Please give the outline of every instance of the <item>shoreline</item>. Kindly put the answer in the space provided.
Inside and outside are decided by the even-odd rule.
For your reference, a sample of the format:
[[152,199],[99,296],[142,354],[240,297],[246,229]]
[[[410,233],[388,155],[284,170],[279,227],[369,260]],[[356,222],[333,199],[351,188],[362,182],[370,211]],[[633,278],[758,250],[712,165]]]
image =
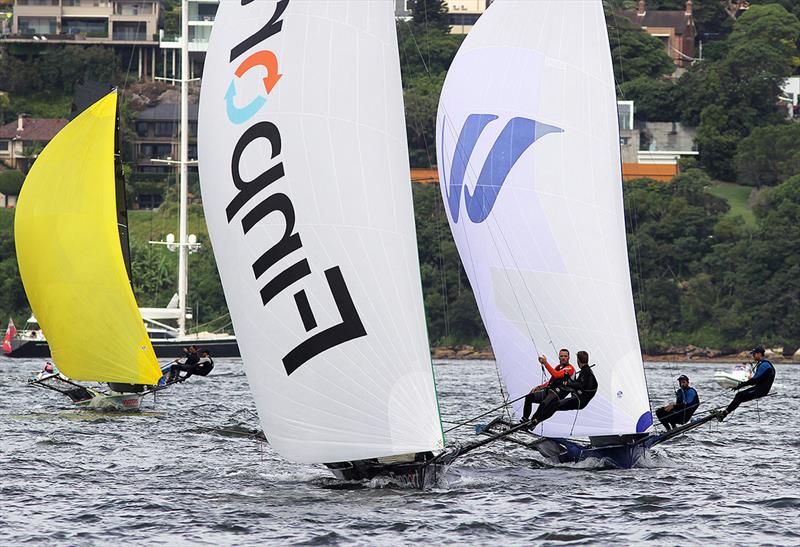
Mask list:
[[[644,362],[681,362],[703,364],[718,364],[723,363],[734,364],[750,362],[750,358],[747,352],[710,356],[681,353],[653,355],[641,354]],[[496,360],[491,348],[476,348],[469,346],[454,346],[450,347],[431,347],[431,358],[437,360],[447,359],[468,360]],[[800,360],[789,357],[774,354],[767,355],[767,359],[776,364],[800,364]]]

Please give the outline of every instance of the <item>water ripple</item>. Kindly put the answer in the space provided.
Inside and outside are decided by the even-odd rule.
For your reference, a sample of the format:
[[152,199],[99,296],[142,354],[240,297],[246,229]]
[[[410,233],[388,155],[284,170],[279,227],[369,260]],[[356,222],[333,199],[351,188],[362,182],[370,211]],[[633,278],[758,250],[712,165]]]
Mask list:
[[[327,544],[372,545],[420,543],[443,545],[501,544],[506,545],[682,544],[797,545],[800,537],[793,515],[800,507],[797,451],[800,439],[792,426],[778,427],[776,417],[800,414],[800,389],[789,366],[778,366],[780,395],[761,402],[758,408],[744,406],[725,422],[693,432],[650,453],[640,466],[631,470],[601,470],[603,462],[553,466],[520,447],[495,445],[461,459],[428,490],[420,491],[377,479],[366,483],[339,483],[324,467],[286,462],[256,437],[260,427],[239,360],[220,360],[212,376],[183,384],[146,402],[146,410],[138,415],[86,412],[70,408],[55,394],[37,392],[21,385],[28,373],[42,366],[37,362],[0,359],[0,383],[5,389],[0,409],[0,500],[0,545],[58,545],[95,544],[198,545]],[[443,414],[459,418],[497,405],[496,374],[491,362],[447,362],[436,365]],[[655,404],[663,404],[675,390],[675,377],[683,371],[691,377],[704,399],[729,396],[713,383],[714,366],[663,364],[648,367],[648,380]],[[474,433],[466,427],[448,436],[448,443],[472,440]]]

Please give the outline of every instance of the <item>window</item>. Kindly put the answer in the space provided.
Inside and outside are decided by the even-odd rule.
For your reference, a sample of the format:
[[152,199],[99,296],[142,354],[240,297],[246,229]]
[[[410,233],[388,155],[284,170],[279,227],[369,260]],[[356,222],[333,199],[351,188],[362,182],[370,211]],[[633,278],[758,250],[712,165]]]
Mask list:
[[618,116],[619,130],[629,130],[633,129],[634,121],[634,101],[617,101]]
[[165,159],[172,156],[172,144],[156,144],[155,147],[155,157],[161,159]]
[[163,201],[163,196],[160,194],[138,194],[136,200],[141,209],[154,209],[160,206]]
[[218,6],[217,4],[199,4],[197,7],[199,19],[203,21],[214,21],[217,12]]
[[138,168],[139,172],[144,173],[153,173],[160,174],[169,173],[171,169],[167,166],[157,165],[145,165]]
[[20,34],[26,35],[43,34],[56,34],[56,17],[19,17],[18,23]]
[[146,24],[142,22],[113,22],[113,40],[132,41],[147,41]]
[[66,34],[74,35],[79,34],[84,34],[89,37],[99,37],[108,38],[108,19],[82,19],[64,18],[62,21],[62,31]]
[[146,143],[140,145],[140,153],[141,159],[166,159],[172,156],[172,145],[168,143]]
[[8,152],[10,148],[10,142],[7,140],[0,140],[0,152]]
[[155,122],[155,136],[164,137],[172,137],[176,135],[176,124],[173,122]]
[[475,13],[463,13],[454,14],[450,13],[448,19],[448,23],[452,26],[470,26],[474,25],[477,21],[480,15]]
[[148,123],[146,122],[136,122],[135,130],[136,130],[137,135],[141,137],[145,137],[148,136]]

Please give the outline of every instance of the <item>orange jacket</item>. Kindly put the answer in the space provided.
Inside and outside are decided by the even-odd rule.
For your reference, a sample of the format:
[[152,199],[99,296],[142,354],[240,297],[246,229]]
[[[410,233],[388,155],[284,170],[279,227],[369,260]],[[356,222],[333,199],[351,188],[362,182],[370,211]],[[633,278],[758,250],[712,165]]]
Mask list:
[[557,379],[563,381],[567,377],[575,374],[574,367],[570,364],[563,365],[559,364],[554,369],[546,360],[544,365],[547,370],[551,374],[551,378],[546,382],[536,387],[539,388],[549,387],[552,382]]

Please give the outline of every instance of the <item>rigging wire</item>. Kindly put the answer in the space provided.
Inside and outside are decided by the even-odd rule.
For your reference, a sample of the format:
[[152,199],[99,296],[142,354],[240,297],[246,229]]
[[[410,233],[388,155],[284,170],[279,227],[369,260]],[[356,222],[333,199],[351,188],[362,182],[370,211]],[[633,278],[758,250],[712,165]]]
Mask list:
[[[539,354],[539,350],[518,291],[511,279],[509,270],[502,255],[502,249],[493,230],[489,229],[488,231],[504,272],[508,286],[524,323],[530,340],[537,355]],[[493,218],[496,229],[510,255],[524,288],[548,339],[549,344],[557,351],[549,331],[530,288],[523,277],[507,239],[497,219]],[[406,23],[413,43],[421,60],[426,73],[429,78],[433,77],[411,26]],[[443,111],[443,124],[453,138],[457,135],[445,107],[439,104]],[[504,388],[497,360],[495,360],[495,367],[498,378],[498,383],[502,400],[507,403],[509,397]],[[465,163],[470,171],[472,181],[477,180],[477,174],[466,157]],[[429,164],[432,164],[431,157],[425,133],[421,131],[428,156]],[[469,257],[474,272],[475,266],[472,257],[472,251],[469,242],[465,237]],[[478,297],[482,302],[482,295],[479,287],[474,287]],[[541,379],[543,383],[546,377],[544,368],[541,368]],[[427,6],[425,6],[425,25],[427,30]],[[507,406],[503,406],[509,416],[510,412]],[[463,150],[457,150],[456,153],[463,154]]]
[[[431,82],[434,77],[426,60],[421,50],[412,26],[407,21],[403,21],[408,32],[417,54],[421,60],[425,73]],[[449,336],[449,315],[447,307],[446,277],[445,264],[442,248],[442,240],[440,239],[439,244],[442,281],[443,287],[443,298],[445,309],[445,332]],[[496,357],[495,359],[495,369],[498,379],[498,383],[501,399],[504,403],[502,407],[506,409],[507,416],[510,416],[508,397],[509,396],[504,388]],[[419,131],[423,137],[423,141],[428,160],[429,168],[434,169],[433,161],[428,142],[424,130]],[[477,299],[482,301],[481,289],[477,286],[472,288],[477,294]],[[425,5],[425,29],[428,30],[427,9],[427,5]],[[441,235],[437,217],[437,238]],[[467,240],[467,243],[471,262],[472,260],[472,253]],[[430,57],[430,44],[428,40],[428,54]],[[458,274],[460,282],[461,268],[459,268]],[[444,209],[444,203],[440,201],[442,209]],[[437,215],[440,213],[437,205]],[[435,129],[435,119],[434,121],[434,131]]]
[[[458,422],[457,425],[446,430],[444,433],[447,433],[472,422],[478,419],[494,412],[501,409],[506,408],[510,405],[524,398],[525,394],[511,401],[505,402],[503,404],[493,408],[467,420],[462,422]],[[453,422],[447,422],[450,423],[455,423]]]
[[[641,263],[641,248],[637,234],[639,228],[638,221],[638,211],[636,205],[635,192],[630,192],[632,208],[631,215],[631,226],[634,243],[633,256],[634,254],[633,274],[636,275],[640,309],[642,313],[644,333],[645,348],[649,347],[649,326],[647,322],[648,312],[646,300],[646,293]],[[615,82],[618,95],[625,99],[625,94],[620,85],[625,82],[624,69],[621,47],[621,39],[618,19],[613,7],[610,12],[614,22],[614,27],[617,43],[617,60],[621,82]],[[646,367],[642,358],[642,370],[648,404],[652,419],[654,415],[649,393],[649,384]],[[625,192],[624,182],[620,180],[623,191],[623,205]],[[638,318],[634,317],[637,327],[637,335],[639,331],[638,324]],[[622,160],[620,153],[620,169]],[[612,56],[612,63],[615,61]]]

